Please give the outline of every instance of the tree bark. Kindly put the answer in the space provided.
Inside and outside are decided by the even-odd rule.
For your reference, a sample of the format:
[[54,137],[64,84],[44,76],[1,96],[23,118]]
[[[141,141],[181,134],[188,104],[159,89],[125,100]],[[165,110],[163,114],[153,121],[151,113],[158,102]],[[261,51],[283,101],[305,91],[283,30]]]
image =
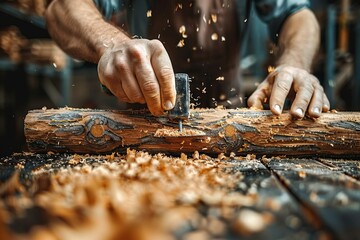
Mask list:
[[279,116],[275,116],[269,111],[263,111],[243,109],[235,110],[213,109],[196,109],[191,111],[189,119],[184,122],[184,131],[179,133],[177,121],[163,117],[153,117],[146,111],[134,111],[130,110],[122,111],[63,108],[61,109],[37,110],[30,111],[25,118],[25,134],[30,151],[41,152],[52,151],[56,152],[101,153],[122,152],[128,148],[153,152],[159,152],[177,154],[199,152],[209,154],[229,153],[233,152],[238,155],[254,154],[272,156],[284,155],[293,156],[316,156],[351,157],[360,156],[360,113],[355,112],[323,113],[319,119],[305,118],[301,120],[293,119],[287,111]]

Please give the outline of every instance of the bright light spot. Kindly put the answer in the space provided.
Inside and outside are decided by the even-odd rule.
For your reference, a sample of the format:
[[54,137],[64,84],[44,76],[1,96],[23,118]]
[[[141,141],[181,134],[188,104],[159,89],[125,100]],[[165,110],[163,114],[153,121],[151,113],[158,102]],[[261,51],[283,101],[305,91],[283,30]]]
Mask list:
[[224,81],[224,76],[220,76],[215,79],[218,81]]
[[152,10],[148,10],[146,14],[148,18],[151,17],[152,17]]
[[178,9],[182,9],[183,8],[182,4],[178,3],[177,4],[177,5],[175,9],[176,12]]
[[186,28],[183,24],[179,29],[179,33],[184,33],[186,30]]
[[274,71],[275,69],[275,67],[270,65],[269,67],[268,65],[268,73],[270,73]]
[[179,29],[179,33],[183,35],[182,36],[183,38],[187,38],[187,36],[185,32],[186,32],[186,28],[183,24]]
[[185,45],[184,40],[185,39],[181,39],[177,45],[177,47],[183,47]]
[[214,23],[218,22],[217,21],[217,15],[215,14],[211,14],[211,18]]
[[218,40],[218,34],[217,33],[213,33],[211,36],[211,38],[213,41]]

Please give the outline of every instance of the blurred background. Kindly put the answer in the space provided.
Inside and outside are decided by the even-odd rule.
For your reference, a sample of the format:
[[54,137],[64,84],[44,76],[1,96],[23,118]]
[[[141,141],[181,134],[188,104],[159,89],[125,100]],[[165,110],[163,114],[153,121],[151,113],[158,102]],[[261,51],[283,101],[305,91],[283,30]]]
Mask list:
[[[26,114],[30,109],[47,108],[54,108],[66,106],[88,108],[121,109],[125,107],[113,98],[101,92],[97,76],[96,65],[72,59],[59,49],[49,37],[43,17],[44,11],[51,0],[0,0],[0,156],[4,156],[15,152],[26,151],[25,139],[23,135],[23,122]],[[322,33],[321,47],[314,63],[314,74],[318,77],[325,89],[333,109],[345,111],[360,111],[360,1],[351,0],[339,0],[335,1],[323,0],[311,0],[311,6],[319,21]],[[254,14],[248,22],[250,26],[243,44],[241,65],[244,83],[244,97],[249,96],[266,75],[273,61],[273,44],[269,41],[266,27]]]

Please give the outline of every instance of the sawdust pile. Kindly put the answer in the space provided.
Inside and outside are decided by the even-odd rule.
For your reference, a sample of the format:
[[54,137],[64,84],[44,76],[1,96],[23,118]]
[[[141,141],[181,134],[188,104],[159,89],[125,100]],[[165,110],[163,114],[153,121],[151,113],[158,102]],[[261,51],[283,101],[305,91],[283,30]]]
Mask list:
[[[257,219],[255,225],[244,220],[234,209],[254,205],[257,200],[257,194],[242,194],[234,189],[242,178],[241,174],[227,173],[226,169],[231,167],[234,163],[195,153],[192,158],[182,155],[178,158],[165,156],[161,154],[153,155],[128,149],[126,156],[115,154],[104,156],[92,156],[70,155],[67,160],[69,165],[65,168],[55,169],[46,166],[33,171],[33,179],[29,185],[20,183],[18,173],[0,187],[0,239],[153,239],[207,239],[227,236],[232,233],[259,231],[271,221],[269,217],[250,210],[244,215]],[[8,227],[26,216],[32,221],[31,228],[17,232]],[[89,164],[86,160],[96,158],[102,161]],[[254,231],[252,226],[257,226]]]

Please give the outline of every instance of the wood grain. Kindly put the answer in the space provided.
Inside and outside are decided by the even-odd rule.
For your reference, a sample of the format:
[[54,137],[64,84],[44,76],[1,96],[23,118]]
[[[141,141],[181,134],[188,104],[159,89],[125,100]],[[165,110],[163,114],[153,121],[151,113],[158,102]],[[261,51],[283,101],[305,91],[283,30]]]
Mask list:
[[60,109],[32,110],[25,117],[25,134],[29,149],[36,152],[45,152],[49,151],[62,152],[95,153],[108,153],[116,151],[122,152],[128,148],[132,148],[151,152],[180,153],[191,153],[197,151],[209,154],[228,153],[233,152],[239,155],[256,154],[272,156],[277,155],[300,156],[349,156],[356,157],[360,156],[360,113],[354,112],[325,113],[318,119],[307,118],[300,120],[293,119],[289,113],[284,113],[279,116],[275,116],[269,111],[257,111],[245,109],[234,110],[214,109],[195,109],[191,111],[189,120],[184,122],[185,131],[181,133],[177,132],[177,122],[166,117],[153,117],[146,111],[124,111],[64,108]]

